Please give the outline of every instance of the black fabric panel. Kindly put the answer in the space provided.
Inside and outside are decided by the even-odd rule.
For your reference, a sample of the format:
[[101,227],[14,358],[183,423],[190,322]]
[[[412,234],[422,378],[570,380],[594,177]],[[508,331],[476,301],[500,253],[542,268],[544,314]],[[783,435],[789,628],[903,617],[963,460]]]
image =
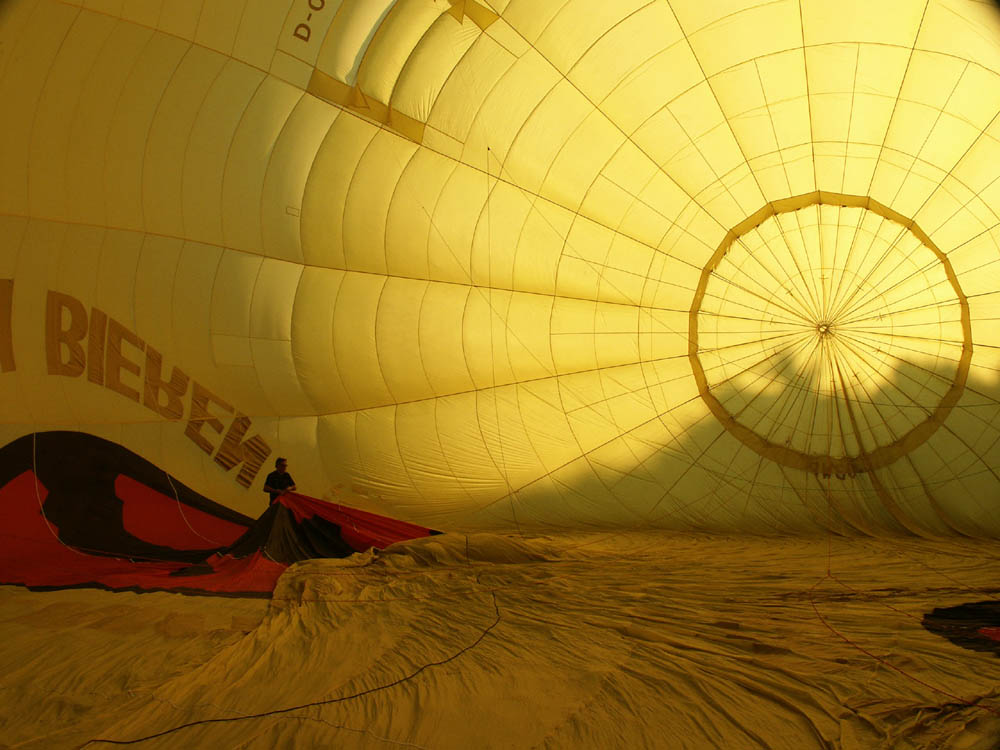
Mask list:
[[271,559],[277,562],[288,564],[314,558],[347,557],[355,552],[341,538],[339,525],[315,517],[296,522],[293,512],[278,502],[269,507],[252,528],[229,547],[219,552],[239,558],[247,556],[260,549]]
[[1000,628],[1000,600],[969,603],[945,608],[937,608],[923,617],[923,624],[926,629],[949,640],[960,647],[981,652],[991,652],[1000,656],[1000,642],[979,632],[981,628]]
[[123,502],[116,496],[114,484],[118,474],[124,474],[169,497],[177,496],[184,504],[232,522],[247,526],[253,523],[252,519],[208,499],[168,476],[163,470],[122,446],[89,434],[69,431],[51,431],[24,436],[0,449],[0,487],[30,468],[49,492],[44,507],[46,517],[58,527],[60,540],[71,546],[91,554],[132,557],[136,559],[190,561],[202,559],[212,550],[179,550],[149,543],[130,534],[124,529],[122,517]]

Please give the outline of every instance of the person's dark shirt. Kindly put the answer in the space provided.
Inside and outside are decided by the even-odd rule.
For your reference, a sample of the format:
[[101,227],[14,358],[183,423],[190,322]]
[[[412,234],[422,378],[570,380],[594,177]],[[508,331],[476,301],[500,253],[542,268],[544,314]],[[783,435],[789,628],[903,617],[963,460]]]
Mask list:
[[[273,489],[284,489],[296,485],[290,473],[275,470],[268,474],[265,481],[265,485]],[[272,504],[280,495],[277,493],[269,492],[270,498]]]

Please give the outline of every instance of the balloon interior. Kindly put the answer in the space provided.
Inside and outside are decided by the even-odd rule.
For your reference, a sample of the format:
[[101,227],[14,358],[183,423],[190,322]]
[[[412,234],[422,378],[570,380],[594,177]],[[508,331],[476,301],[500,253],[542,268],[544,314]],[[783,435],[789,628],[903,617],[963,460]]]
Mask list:
[[[382,741],[425,747],[985,747],[1000,735],[1000,561],[1000,7],[978,0],[727,0],[299,0],[208,2],[10,0],[0,7],[0,595],[6,599],[0,687],[15,696],[0,723],[0,745],[46,748],[124,740],[157,746],[374,746]],[[280,496],[264,489],[278,458],[286,458],[296,489]],[[86,677],[87,649],[110,676],[100,689]],[[73,722],[51,696],[81,708]]]

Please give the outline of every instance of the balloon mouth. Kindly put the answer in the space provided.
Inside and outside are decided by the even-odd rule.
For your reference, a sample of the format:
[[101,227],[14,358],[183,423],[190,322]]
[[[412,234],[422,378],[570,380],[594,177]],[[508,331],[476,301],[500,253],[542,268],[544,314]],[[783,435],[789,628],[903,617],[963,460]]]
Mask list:
[[[888,466],[926,442],[944,422],[962,395],[972,359],[971,308],[949,259],[915,223],[870,197],[816,192],[769,203],[729,231],[703,269],[688,315],[688,357],[701,399],[726,431],[757,454],[781,465],[824,476],[854,476]],[[844,210],[859,211],[856,225],[874,227],[865,237],[876,238],[884,225],[893,225],[897,238],[878,251],[884,256],[873,269],[868,259],[874,252],[852,249],[839,252],[818,241],[811,246],[801,231],[799,243],[787,241],[795,226],[823,226],[826,219],[838,222]],[[892,274],[919,253],[922,272],[932,274],[941,296],[935,304],[913,307],[913,289],[903,286],[916,275],[899,280]],[[901,408],[895,401],[896,381],[933,366],[934,388],[926,389],[914,410],[905,394]],[[954,343],[947,356],[938,351],[928,366],[914,325],[937,326],[937,338]],[[957,307],[957,320],[942,321],[941,306]],[[790,225],[780,216],[810,208]],[[892,272],[874,273],[883,266]]]

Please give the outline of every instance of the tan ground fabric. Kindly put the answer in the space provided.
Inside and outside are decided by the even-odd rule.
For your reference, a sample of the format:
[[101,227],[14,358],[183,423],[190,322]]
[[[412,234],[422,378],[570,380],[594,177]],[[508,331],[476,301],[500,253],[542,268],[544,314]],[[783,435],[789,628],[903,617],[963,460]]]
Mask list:
[[[929,610],[996,596],[1000,567],[995,544],[832,541],[831,546],[795,540],[629,534],[625,539],[594,536],[521,539],[486,535],[437,537],[411,542],[376,557],[300,562],[284,575],[272,601],[74,591],[40,594],[2,587],[0,735],[7,746],[36,750],[78,747],[90,739],[133,741],[138,748],[524,748],[702,748],[993,749],[1000,734],[1000,658],[958,647],[921,626]],[[115,747],[94,741],[87,748]]]

